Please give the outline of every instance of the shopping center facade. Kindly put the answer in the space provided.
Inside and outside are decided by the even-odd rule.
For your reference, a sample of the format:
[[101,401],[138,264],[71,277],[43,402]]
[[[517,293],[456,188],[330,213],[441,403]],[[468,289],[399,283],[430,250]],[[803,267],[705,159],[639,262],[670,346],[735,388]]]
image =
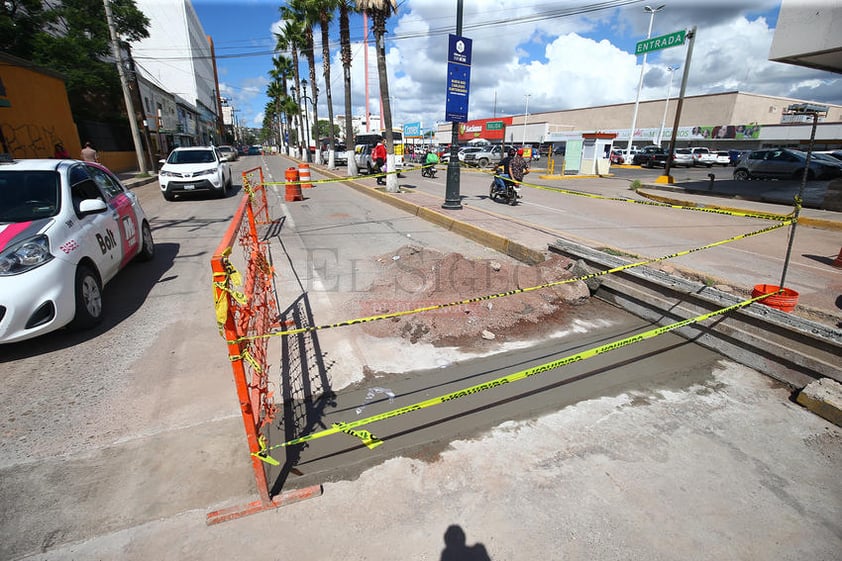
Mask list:
[[[771,146],[807,146],[811,133],[812,117],[790,114],[787,108],[812,101],[735,91],[689,96],[683,100],[680,123],[676,136],[676,147],[705,146],[714,149],[750,149]],[[460,124],[460,144],[476,138],[485,138],[494,142],[537,145],[561,142],[595,132],[616,134],[615,146],[626,148],[635,103],[626,103],[475,120]],[[660,143],[665,148],[669,144],[678,103],[677,99],[640,101],[633,139],[634,146],[641,146]],[[828,108],[827,114],[819,118],[815,150],[842,149],[842,106],[822,104]],[[436,140],[442,144],[449,144],[451,132],[449,123],[437,129]]]

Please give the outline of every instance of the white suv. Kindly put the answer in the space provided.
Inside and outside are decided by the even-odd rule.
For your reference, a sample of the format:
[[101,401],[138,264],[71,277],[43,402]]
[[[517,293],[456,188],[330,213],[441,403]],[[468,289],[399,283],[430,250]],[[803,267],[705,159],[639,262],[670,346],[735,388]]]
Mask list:
[[173,150],[165,161],[161,160],[162,166],[159,172],[159,185],[164,198],[169,201],[173,201],[176,195],[192,192],[209,192],[219,198],[224,198],[232,185],[232,171],[230,165],[214,146],[210,146],[177,148]]
[[716,161],[716,155],[713,153],[706,147],[690,147],[689,150],[691,151],[693,158],[693,166],[701,166],[703,165],[709,168],[713,166]]

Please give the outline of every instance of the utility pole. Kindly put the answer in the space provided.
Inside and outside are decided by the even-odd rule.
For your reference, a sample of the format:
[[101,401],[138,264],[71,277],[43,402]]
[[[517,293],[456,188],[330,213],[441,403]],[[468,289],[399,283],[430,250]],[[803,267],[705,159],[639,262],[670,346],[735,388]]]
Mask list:
[[129,88],[128,82],[122,60],[118,37],[114,23],[110,4],[110,0],[103,0],[106,16],[107,23],[111,39],[113,55],[116,61],[118,71],[131,130],[140,174],[144,174],[148,173],[145,159],[142,148],[142,143]]

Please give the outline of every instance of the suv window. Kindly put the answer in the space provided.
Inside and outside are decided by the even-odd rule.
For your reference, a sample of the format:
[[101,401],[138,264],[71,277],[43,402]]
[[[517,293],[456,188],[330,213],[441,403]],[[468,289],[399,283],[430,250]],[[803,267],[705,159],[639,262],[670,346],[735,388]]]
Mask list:
[[700,147],[696,147],[698,148],[693,148],[692,151],[694,154],[705,153],[705,154],[710,153],[709,149],[708,148]]
[[749,154],[748,158],[752,160],[763,160],[766,154],[766,151],[754,151]]

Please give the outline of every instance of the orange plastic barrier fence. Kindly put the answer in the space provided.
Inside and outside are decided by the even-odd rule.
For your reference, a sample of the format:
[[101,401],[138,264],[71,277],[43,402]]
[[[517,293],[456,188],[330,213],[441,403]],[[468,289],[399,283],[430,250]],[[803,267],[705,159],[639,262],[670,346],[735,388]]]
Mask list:
[[259,456],[268,444],[268,429],[277,411],[269,384],[270,365],[267,354],[268,338],[243,338],[251,335],[264,334],[279,327],[273,268],[267,240],[260,238],[259,231],[263,226],[271,225],[270,212],[262,171],[258,168],[243,173],[243,198],[236,211],[229,227],[211,259],[215,308],[219,328],[226,342],[253,467],[259,500],[243,506],[233,507],[209,513],[206,520],[209,525],[261,511],[320,494],[322,489],[318,486],[272,496],[269,488],[265,463]]

